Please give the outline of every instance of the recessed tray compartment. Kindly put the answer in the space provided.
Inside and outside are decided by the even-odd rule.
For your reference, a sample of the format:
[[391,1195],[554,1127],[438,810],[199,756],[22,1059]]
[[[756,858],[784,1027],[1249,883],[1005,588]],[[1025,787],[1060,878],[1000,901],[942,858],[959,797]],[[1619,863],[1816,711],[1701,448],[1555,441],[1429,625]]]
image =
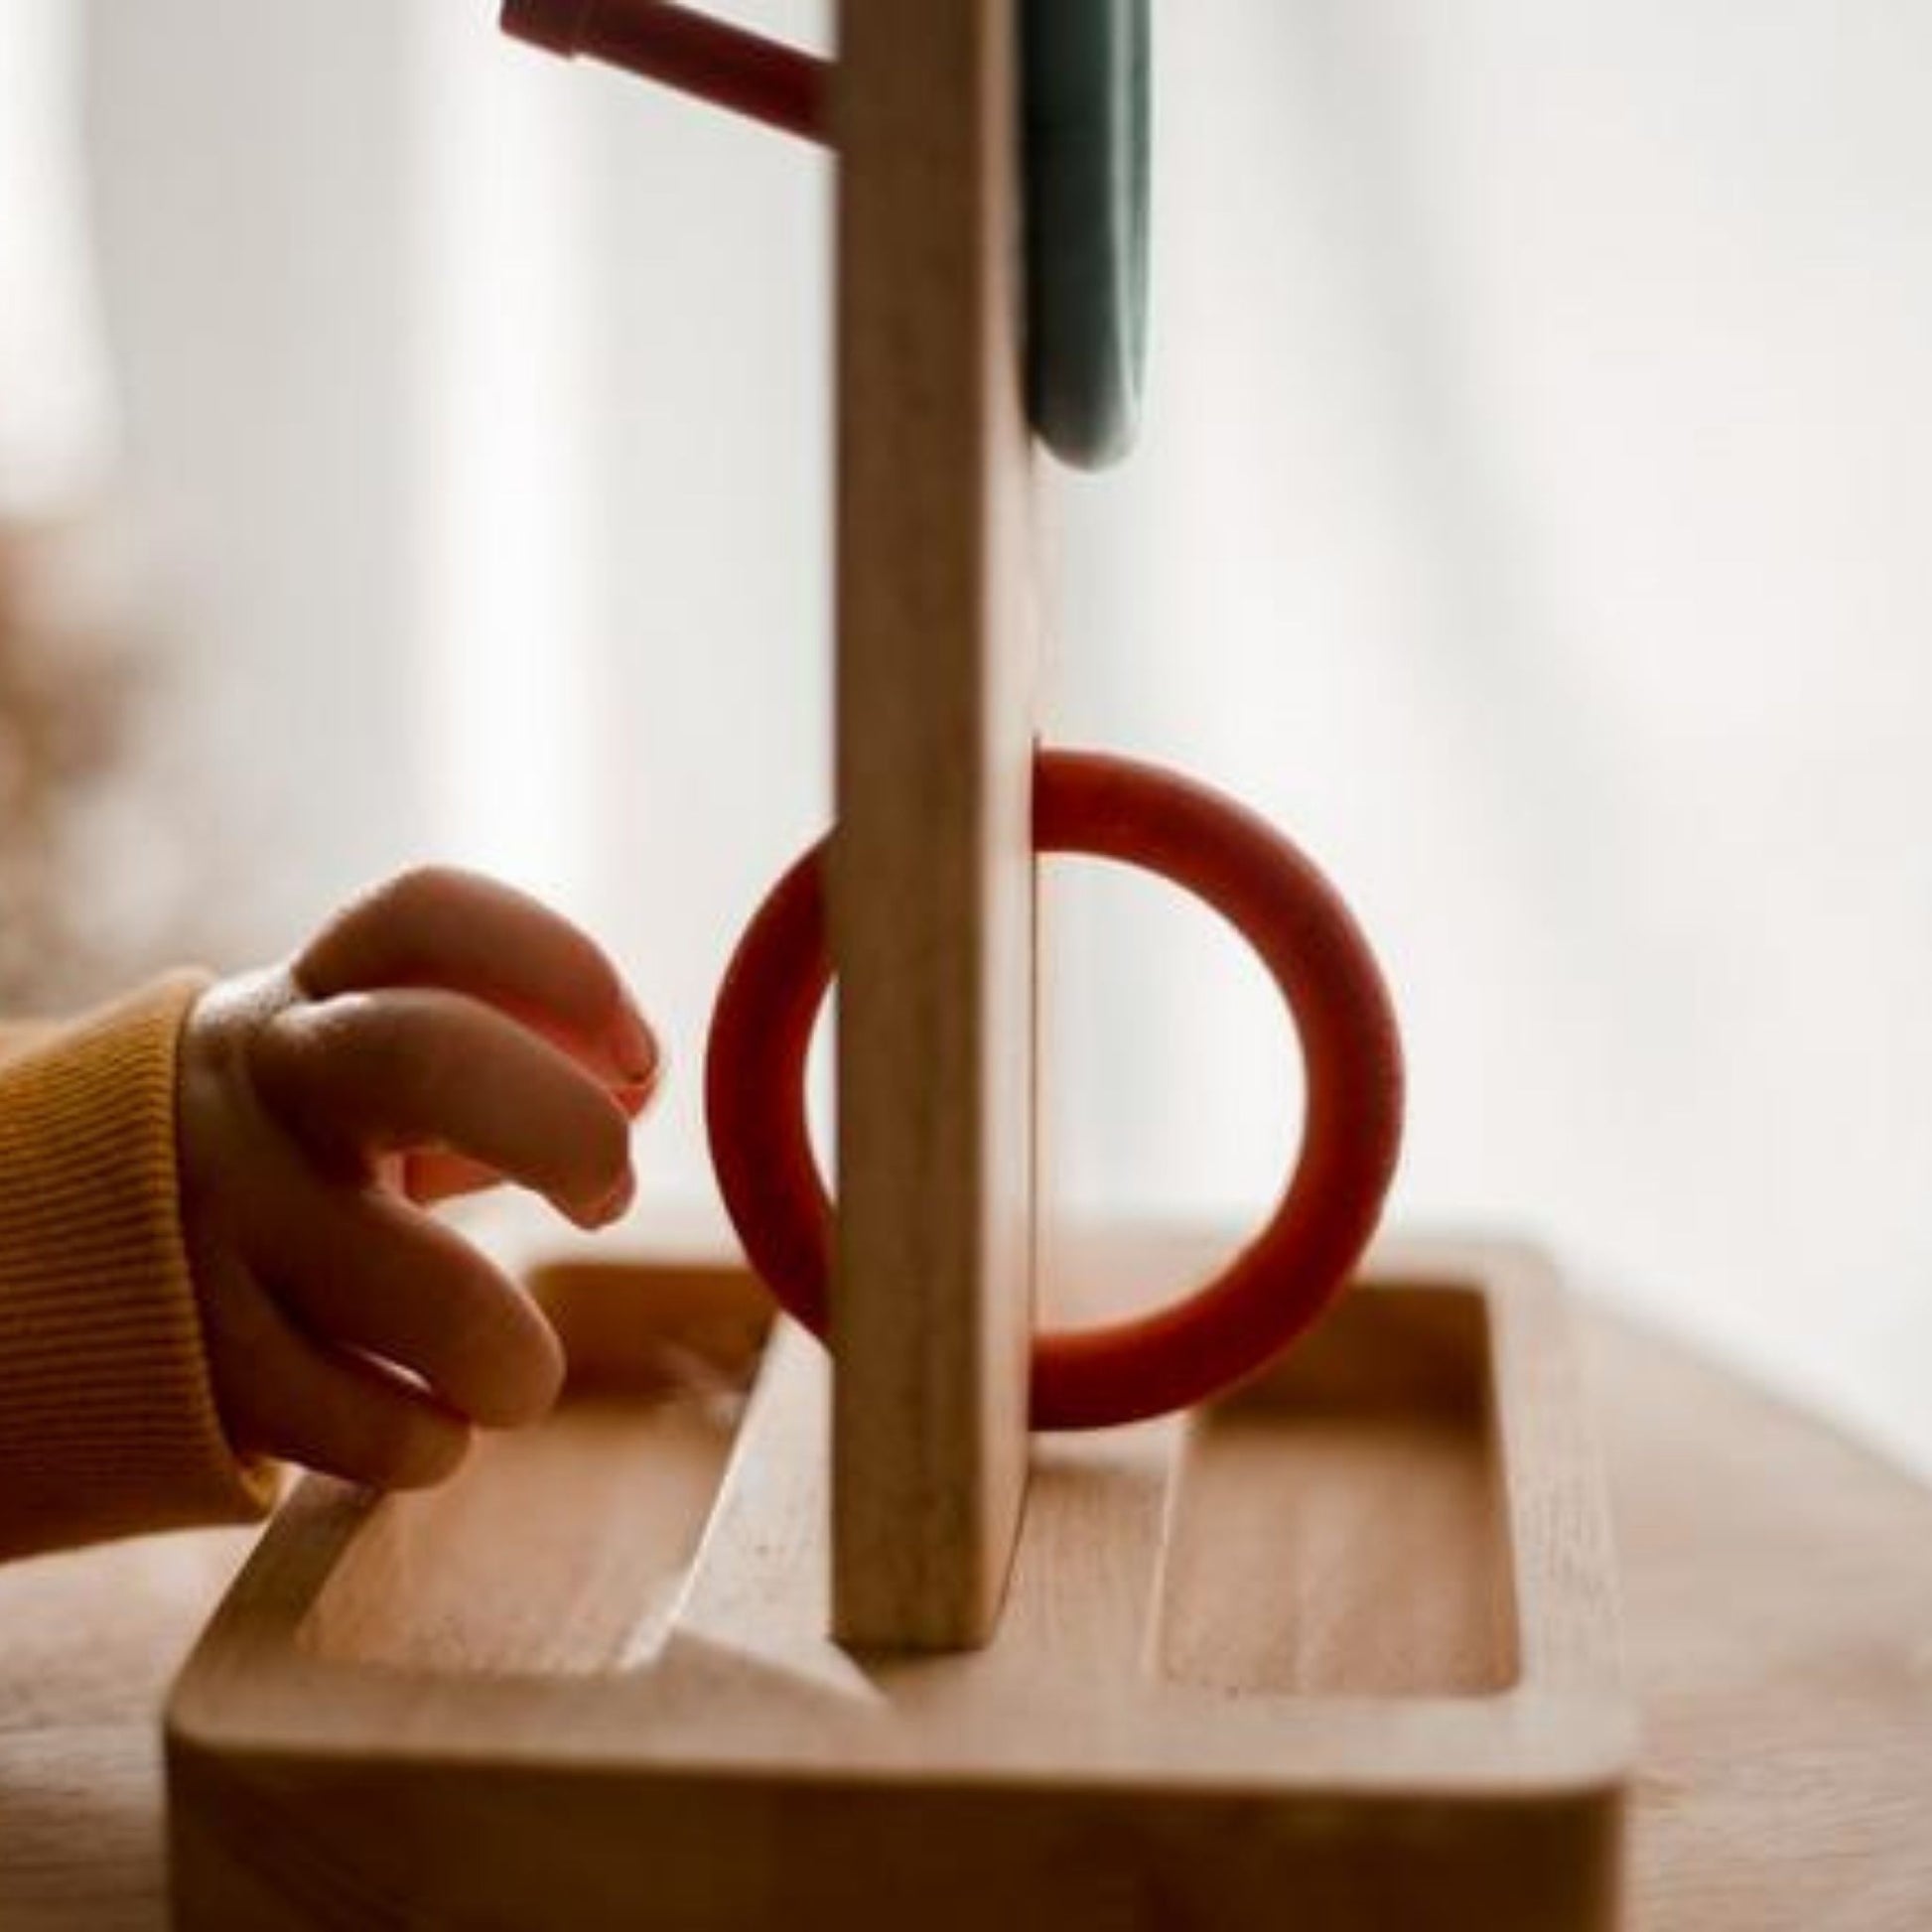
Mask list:
[[590,1673],[643,1663],[661,1642],[716,1500],[769,1324],[768,1304],[739,1270],[711,1269],[633,1271],[558,1266],[531,1284],[564,1337],[573,1369],[558,1409],[534,1429],[481,1437],[457,1477],[434,1491],[391,1494],[372,1507],[295,1631],[298,1647],[323,1660],[442,1673]]
[[1348,1298],[1310,1339],[1264,1378],[1191,1418],[1174,1474],[1159,1635],[1160,1664],[1170,1678],[1229,1692],[1309,1697],[1485,1696],[1509,1688],[1519,1671],[1505,1495],[1494,1417],[1491,1339],[1484,1298],[1472,1289],[1392,1287]]

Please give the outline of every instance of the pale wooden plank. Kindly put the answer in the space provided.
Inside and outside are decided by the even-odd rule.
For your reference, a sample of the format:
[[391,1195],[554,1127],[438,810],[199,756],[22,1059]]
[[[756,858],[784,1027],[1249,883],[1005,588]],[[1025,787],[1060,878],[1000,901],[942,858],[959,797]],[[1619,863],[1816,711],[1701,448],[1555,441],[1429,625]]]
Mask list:
[[846,1640],[886,1646],[968,1646],[990,1635],[1010,1563],[1026,1471],[1025,1355],[1031,1315],[1034,986],[1030,777],[1035,721],[1028,454],[1017,331],[1013,10],[1001,0],[845,0],[834,118],[839,156],[838,836],[831,919],[839,971],[840,1253],[834,1307],[834,1621]]

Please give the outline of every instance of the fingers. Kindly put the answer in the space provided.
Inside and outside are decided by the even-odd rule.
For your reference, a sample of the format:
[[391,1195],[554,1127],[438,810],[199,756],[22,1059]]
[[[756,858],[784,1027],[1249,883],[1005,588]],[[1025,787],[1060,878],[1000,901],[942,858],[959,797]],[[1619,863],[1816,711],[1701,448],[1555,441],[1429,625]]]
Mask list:
[[[421,1203],[432,1203],[487,1188],[500,1182],[504,1176],[489,1167],[440,1148],[411,1149],[401,1157],[397,1181],[408,1198]],[[633,1121],[648,1103],[652,1088],[644,1085],[613,1089],[613,1098]]]
[[463,993],[537,1028],[616,1081],[635,1086],[655,1079],[661,1054],[610,958],[583,932],[539,902],[497,882],[452,868],[426,867],[402,874],[361,897],[336,916],[297,958],[293,968],[299,983],[316,999],[391,986],[436,986]]
[[[421,1377],[442,1404],[483,1427],[511,1427],[534,1421],[550,1408],[563,1381],[564,1355],[552,1328],[533,1305],[497,1268],[455,1232],[395,1198],[371,1190],[351,1197],[305,1179],[295,1200],[270,1204],[264,1255],[251,1258],[251,1267],[302,1331],[396,1364]],[[300,1238],[278,1237],[278,1222]]]
[[629,1126],[658,1080],[660,1051],[610,960],[584,933],[528,897],[474,875],[429,868],[394,879],[337,916],[295,961],[204,998],[185,1032],[180,1115],[183,1216],[222,1421],[234,1443],[377,1486],[419,1486],[441,1479],[462,1459],[474,1425],[504,1427],[534,1419],[554,1400],[564,1369],[559,1342],[534,1306],[485,1258],[395,1190],[426,1200],[505,1177],[535,1189],[587,1228],[616,1218],[630,1199]]
[[337,1351],[300,1332],[245,1270],[226,1270],[218,1290],[222,1311],[213,1367],[223,1391],[223,1425],[237,1449],[267,1454],[379,1488],[429,1487],[451,1475],[468,1450],[472,1433],[468,1423],[378,1364]]
[[256,1037],[251,1063],[264,1101],[322,1160],[362,1173],[384,1152],[438,1147],[541,1192],[581,1226],[598,1226],[623,1210],[631,1188],[626,1110],[565,1052],[494,1009],[463,996],[435,990],[395,989],[292,1006]]

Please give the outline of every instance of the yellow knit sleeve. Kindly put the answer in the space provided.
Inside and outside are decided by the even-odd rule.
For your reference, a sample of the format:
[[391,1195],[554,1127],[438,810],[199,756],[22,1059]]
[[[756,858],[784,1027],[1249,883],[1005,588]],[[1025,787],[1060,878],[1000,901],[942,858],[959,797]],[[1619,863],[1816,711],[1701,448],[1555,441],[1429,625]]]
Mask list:
[[221,1435],[180,1222],[176,1141],[176,1075],[180,1027],[205,980],[181,973],[75,1022],[7,1031],[0,1038],[0,1559],[151,1529],[257,1518],[271,1505],[278,1480],[273,1464],[236,1455]]

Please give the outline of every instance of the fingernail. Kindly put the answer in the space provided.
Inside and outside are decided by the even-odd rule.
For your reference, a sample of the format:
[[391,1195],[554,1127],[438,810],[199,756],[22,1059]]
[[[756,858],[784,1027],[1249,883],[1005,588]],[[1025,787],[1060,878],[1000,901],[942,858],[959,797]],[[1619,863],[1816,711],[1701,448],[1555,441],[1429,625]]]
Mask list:
[[621,995],[620,1014],[611,1031],[609,1041],[614,1061],[620,1073],[630,1083],[642,1085],[655,1079],[662,1052],[655,1035],[627,992]]
[[613,1096],[630,1119],[635,1120],[644,1110],[657,1090],[661,1079],[661,1070],[651,1077],[638,1082],[629,1082],[613,1089]]
[[635,1200],[636,1186],[634,1173],[627,1168],[617,1184],[593,1211],[592,1224],[599,1227],[607,1226],[621,1218]]

